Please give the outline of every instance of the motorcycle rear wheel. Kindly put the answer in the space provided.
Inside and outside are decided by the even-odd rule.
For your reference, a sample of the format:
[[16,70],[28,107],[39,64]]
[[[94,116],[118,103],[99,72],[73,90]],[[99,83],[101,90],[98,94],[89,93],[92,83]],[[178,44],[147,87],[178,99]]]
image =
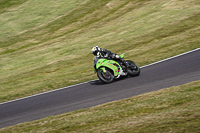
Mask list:
[[113,82],[114,78],[114,75],[108,70],[110,69],[106,69],[106,70],[105,74],[102,69],[98,69],[97,71],[97,75],[100,80],[105,83],[109,83]]
[[135,76],[139,76],[140,74],[140,69],[138,65],[134,62],[130,60],[126,60],[126,62],[130,65],[134,66],[135,68],[136,69],[127,68],[127,71],[130,76],[134,77]]

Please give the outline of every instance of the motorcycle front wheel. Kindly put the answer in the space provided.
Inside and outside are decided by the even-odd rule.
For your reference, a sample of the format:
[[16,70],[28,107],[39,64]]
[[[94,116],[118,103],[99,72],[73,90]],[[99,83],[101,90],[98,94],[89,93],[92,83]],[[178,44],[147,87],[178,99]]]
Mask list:
[[105,83],[109,83],[113,82],[114,78],[114,76],[107,68],[105,74],[102,69],[98,69],[97,71],[97,75],[100,80]]

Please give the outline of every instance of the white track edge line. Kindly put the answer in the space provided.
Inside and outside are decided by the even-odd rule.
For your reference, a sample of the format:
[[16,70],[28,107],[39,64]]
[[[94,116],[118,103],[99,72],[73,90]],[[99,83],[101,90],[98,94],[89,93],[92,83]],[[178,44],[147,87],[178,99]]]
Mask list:
[[149,66],[157,64],[168,60],[182,56],[196,51],[200,50],[200,48],[196,48],[196,49],[183,53],[175,56],[164,59],[160,61],[155,62],[141,67],[139,68],[144,68]]
[[[29,96],[13,100],[1,103],[0,104],[1,105],[17,101],[33,97],[49,93],[57,91],[64,89],[70,88],[76,86],[88,83],[94,81],[98,80],[99,79],[94,79],[96,80],[93,80],[77,84],[61,88],[45,92]],[[139,68],[143,68],[157,64],[168,60],[182,56],[196,51],[200,50],[200,48],[196,48],[196,49],[183,53],[169,58],[167,58],[163,60],[149,64],[141,67]]]

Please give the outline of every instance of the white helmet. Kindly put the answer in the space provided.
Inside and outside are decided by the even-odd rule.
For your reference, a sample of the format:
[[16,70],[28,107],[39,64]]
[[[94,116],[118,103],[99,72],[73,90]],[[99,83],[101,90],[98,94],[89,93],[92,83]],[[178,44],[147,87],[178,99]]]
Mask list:
[[96,46],[92,48],[92,52],[96,57],[97,55],[97,54],[100,50],[101,49],[97,46]]

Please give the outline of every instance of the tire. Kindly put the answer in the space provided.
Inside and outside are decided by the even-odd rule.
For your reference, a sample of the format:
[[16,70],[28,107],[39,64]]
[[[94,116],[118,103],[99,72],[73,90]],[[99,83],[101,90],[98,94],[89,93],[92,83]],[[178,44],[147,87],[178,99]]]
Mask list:
[[114,79],[114,75],[111,73],[109,69],[106,69],[106,74],[105,72],[104,74],[102,69],[98,69],[97,71],[97,75],[100,80],[105,83],[112,83]]
[[140,75],[140,69],[138,65],[134,62],[130,60],[125,61],[130,65],[134,66],[137,68],[135,70],[130,68],[127,68],[128,75],[133,76],[131,77],[138,76]]

